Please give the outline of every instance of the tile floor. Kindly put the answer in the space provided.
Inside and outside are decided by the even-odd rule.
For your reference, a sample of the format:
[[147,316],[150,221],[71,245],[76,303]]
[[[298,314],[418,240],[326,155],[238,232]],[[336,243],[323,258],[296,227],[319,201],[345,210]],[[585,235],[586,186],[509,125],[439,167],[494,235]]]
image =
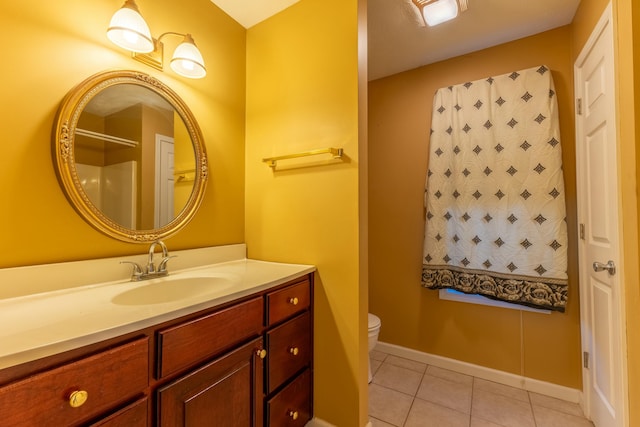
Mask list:
[[534,393],[398,357],[374,350],[371,355],[373,379],[369,386],[369,415],[373,427],[586,427],[593,427],[592,423],[584,417],[580,405]]

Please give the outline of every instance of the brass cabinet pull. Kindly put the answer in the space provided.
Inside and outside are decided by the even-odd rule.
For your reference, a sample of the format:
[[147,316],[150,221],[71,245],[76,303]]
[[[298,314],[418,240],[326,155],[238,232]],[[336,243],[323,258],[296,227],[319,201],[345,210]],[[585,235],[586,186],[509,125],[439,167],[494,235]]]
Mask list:
[[69,404],[71,407],[76,408],[81,406],[87,401],[88,397],[88,392],[84,390],[74,390],[69,396]]
[[294,297],[289,299],[289,303],[295,306],[296,305],[300,302],[299,301],[297,297]]
[[264,359],[266,357],[267,353],[268,352],[264,349],[258,349],[256,352],[257,356],[261,359]]
[[299,415],[298,411],[289,410],[288,412],[288,416],[294,420],[297,420],[299,416]]
[[290,347],[289,351],[293,356],[297,356],[299,352],[299,351],[298,347]]

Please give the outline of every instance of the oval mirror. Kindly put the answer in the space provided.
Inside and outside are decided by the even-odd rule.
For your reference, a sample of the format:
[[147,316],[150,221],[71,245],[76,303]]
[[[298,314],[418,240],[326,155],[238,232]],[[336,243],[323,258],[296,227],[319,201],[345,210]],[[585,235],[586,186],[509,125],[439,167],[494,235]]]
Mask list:
[[155,78],[137,71],[111,71],[94,75],[73,88],[63,100],[55,122],[53,152],[56,173],[67,198],[80,215],[94,227],[110,236],[129,242],[147,242],[165,238],[177,232],[189,222],[195,214],[203,198],[208,174],[206,153],[200,129],[191,111],[175,92]]

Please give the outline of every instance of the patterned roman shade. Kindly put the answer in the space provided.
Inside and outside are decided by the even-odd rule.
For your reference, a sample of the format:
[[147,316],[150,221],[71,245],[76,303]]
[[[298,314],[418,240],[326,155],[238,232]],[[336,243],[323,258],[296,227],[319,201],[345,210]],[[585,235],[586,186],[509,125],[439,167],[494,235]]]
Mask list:
[[557,103],[551,71],[545,65],[503,75],[439,89],[434,96],[429,163],[425,193],[426,213],[422,282],[426,288],[449,288],[520,304],[564,312],[567,298],[567,238],[564,187]]

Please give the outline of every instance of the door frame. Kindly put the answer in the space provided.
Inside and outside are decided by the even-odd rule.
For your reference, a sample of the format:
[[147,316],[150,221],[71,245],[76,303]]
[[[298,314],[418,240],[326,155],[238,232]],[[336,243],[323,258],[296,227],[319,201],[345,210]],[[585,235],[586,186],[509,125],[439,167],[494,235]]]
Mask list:
[[[619,363],[621,371],[620,384],[615,384],[616,392],[620,394],[620,405],[616,410],[620,411],[620,426],[627,426],[629,421],[628,381],[627,360],[626,319],[624,260],[622,227],[623,221],[621,197],[618,197],[618,258],[616,262],[620,283],[619,296],[616,302],[617,315],[613,321],[618,330],[620,348],[614,363]],[[616,149],[616,175],[617,188],[620,189],[620,150],[618,124],[616,72],[617,66],[614,47],[615,37],[612,3],[609,2],[580,53],[574,64],[574,89],[577,104],[582,89],[578,87],[580,68],[604,31],[611,31],[613,71],[610,84],[613,89],[612,93],[614,97],[613,120]],[[581,348],[583,352],[589,351],[592,338],[589,326],[588,311],[583,308],[588,300],[588,287],[585,282],[588,270],[591,266],[585,258],[584,240],[580,239],[578,244],[579,252],[579,285],[581,305],[580,315],[581,335],[582,341]],[[584,224],[585,213],[581,195],[586,189],[581,187],[581,176],[583,165],[579,164],[582,158],[579,151],[581,147],[578,141],[582,137],[583,131],[580,121],[579,108],[576,108],[575,116],[576,136],[576,162],[577,192],[578,204],[577,208],[578,224]],[[591,418],[591,379],[583,361],[582,371],[583,389],[583,408],[586,416]]]

